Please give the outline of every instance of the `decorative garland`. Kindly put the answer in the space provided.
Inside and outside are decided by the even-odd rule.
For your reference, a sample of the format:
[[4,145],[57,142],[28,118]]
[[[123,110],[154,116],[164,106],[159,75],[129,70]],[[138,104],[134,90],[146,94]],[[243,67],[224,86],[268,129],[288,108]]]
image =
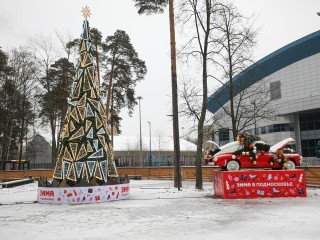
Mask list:
[[[239,134],[237,137],[237,141],[240,142],[241,145],[243,145],[243,149],[235,151],[233,154],[232,158],[235,159],[236,157],[236,155],[241,155],[239,154],[246,155],[250,155],[250,159],[252,159],[254,165],[256,165],[258,157],[257,154],[257,152],[265,151],[265,152],[269,151],[270,147],[269,145],[261,143],[258,143],[254,146],[253,142],[261,140],[260,139],[260,137],[253,135],[250,134],[252,133],[246,132],[242,134]],[[273,160],[271,161],[270,159],[269,163],[272,165],[273,165]]]
[[[268,152],[270,149],[270,145],[264,143],[260,143],[252,144],[256,141],[262,140],[258,136],[252,135],[248,132],[244,132],[246,133],[239,134],[237,137],[237,141],[242,145],[243,145],[243,149],[235,151],[232,156],[232,159],[236,159],[236,155],[250,155],[250,159],[252,159],[254,165],[258,164],[257,163],[258,156],[257,155],[258,152]],[[290,159],[286,156],[285,157],[284,153],[295,153],[295,149],[280,149],[282,150],[277,150],[276,154],[272,157],[270,158],[269,163],[270,165],[274,165],[274,162],[278,162],[281,163],[283,169],[287,169],[287,163]]]
[[[286,156],[284,156],[284,149],[280,149],[282,150],[277,150],[276,156],[278,159],[277,158],[278,162],[280,162],[282,165],[282,169],[287,169],[288,164],[287,163],[290,159]],[[295,150],[293,149],[289,149],[286,151],[289,151],[291,153],[295,153]]]

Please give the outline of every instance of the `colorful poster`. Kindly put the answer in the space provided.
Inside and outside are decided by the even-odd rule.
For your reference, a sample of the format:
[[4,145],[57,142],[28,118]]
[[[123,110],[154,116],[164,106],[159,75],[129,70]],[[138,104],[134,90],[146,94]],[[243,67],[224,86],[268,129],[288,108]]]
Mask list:
[[306,189],[305,174],[303,170],[255,170],[251,171],[213,171],[214,193],[216,195],[225,198],[260,198],[271,197],[269,198],[278,197],[306,197]]
[[75,187],[61,188],[39,187],[38,190],[38,196],[37,201],[40,203],[65,204],[79,204],[86,203],[105,202],[126,199],[129,197],[130,185],[128,182],[127,184],[109,185],[96,186],[84,187]]

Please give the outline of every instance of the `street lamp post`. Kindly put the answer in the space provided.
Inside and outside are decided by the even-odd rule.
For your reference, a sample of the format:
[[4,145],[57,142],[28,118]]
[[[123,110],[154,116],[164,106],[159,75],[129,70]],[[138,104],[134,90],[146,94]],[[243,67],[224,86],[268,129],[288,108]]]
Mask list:
[[151,123],[152,122],[148,121],[149,127],[149,140],[150,138],[149,142],[150,146],[149,151],[150,149],[149,154],[149,167],[151,167]]
[[143,97],[139,96],[137,98],[139,101],[139,115],[140,131],[140,168],[142,165],[142,140],[141,125],[141,108],[140,101],[142,98]]

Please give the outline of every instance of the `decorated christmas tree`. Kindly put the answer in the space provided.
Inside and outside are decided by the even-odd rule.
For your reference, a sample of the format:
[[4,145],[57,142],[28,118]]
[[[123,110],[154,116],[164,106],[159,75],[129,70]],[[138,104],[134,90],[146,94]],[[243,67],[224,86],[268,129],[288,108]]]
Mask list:
[[114,159],[112,147],[107,129],[107,122],[106,115],[99,96],[99,82],[97,78],[98,75],[94,61],[93,52],[90,42],[91,43],[89,23],[87,19],[90,13],[87,7],[83,9],[83,15],[87,18],[83,21],[83,31],[81,38],[79,52],[79,59],[75,73],[74,80],[70,97],[68,101],[68,108],[66,117],[63,123],[60,139],[60,145],[57,156],[53,177],[55,185],[60,187],[69,186],[81,186],[109,184],[111,180],[118,177]]

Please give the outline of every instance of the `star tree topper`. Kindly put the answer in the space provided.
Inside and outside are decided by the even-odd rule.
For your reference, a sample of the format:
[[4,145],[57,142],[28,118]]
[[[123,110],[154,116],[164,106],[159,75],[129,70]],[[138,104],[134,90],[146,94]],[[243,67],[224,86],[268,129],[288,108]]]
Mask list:
[[89,6],[84,6],[86,7],[82,8],[81,13],[82,11],[82,14],[85,18],[86,19],[90,17],[91,13],[89,8],[87,7]]

